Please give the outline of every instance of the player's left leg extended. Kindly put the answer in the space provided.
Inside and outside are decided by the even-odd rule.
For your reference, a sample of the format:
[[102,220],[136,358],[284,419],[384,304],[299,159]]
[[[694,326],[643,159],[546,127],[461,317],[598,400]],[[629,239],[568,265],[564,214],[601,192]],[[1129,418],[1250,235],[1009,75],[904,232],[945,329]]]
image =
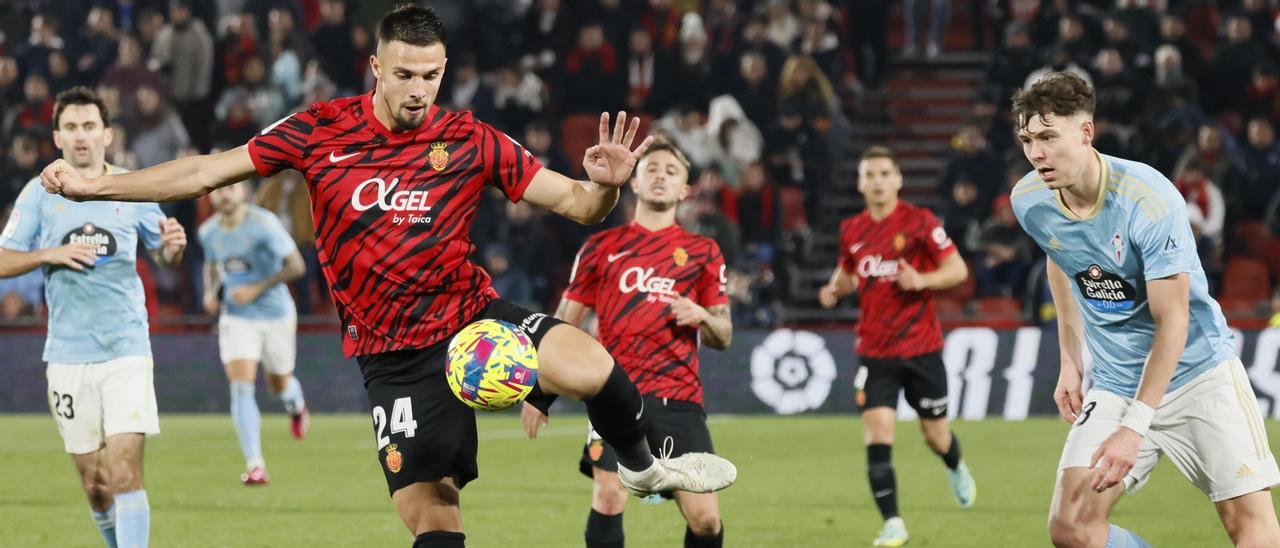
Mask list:
[[293,374],[296,360],[296,316],[289,316],[285,318],[263,322],[264,334],[262,352],[262,365],[267,375],[266,379],[268,388],[273,395],[280,400],[291,419],[291,432],[295,439],[303,439],[309,430],[309,411],[306,405],[300,383]]
[[116,512],[116,533],[117,545],[121,548],[147,547],[149,538],[150,510],[143,479],[143,453],[145,436],[140,433],[123,433],[107,436],[104,452],[104,463],[107,469],[108,488],[114,496]]
[[976,498],[976,485],[971,474],[962,459],[958,437],[951,431],[949,421],[945,416],[934,419],[920,419],[920,425],[926,442],[933,452],[941,458],[946,467],[953,495],[961,507],[968,508],[972,506]]
[[902,381],[906,400],[918,414],[926,443],[943,461],[946,466],[953,495],[960,506],[967,508],[972,506],[976,497],[976,485],[967,467],[962,460],[959,441],[950,427],[948,416],[948,389],[946,368],[939,352],[932,352],[903,360]]
[[230,414],[245,461],[245,471],[240,480],[247,485],[265,485],[268,481],[265,471],[265,463],[261,449],[260,412],[255,396],[256,386],[256,375],[258,364],[255,360],[241,359],[231,359],[224,366],[230,387]]
[[[725,459],[708,453],[689,453],[673,459],[654,460],[646,438],[647,428],[642,397],[626,373],[596,339],[576,328],[541,313],[532,313],[517,323],[534,339],[539,357],[539,389],[585,401],[590,421],[596,430],[614,449],[617,455],[621,480],[631,493],[644,496],[654,492],[680,490],[695,492],[712,492],[725,488],[736,479],[737,469]],[[501,303],[514,311],[520,308]]]
[[106,478],[105,453],[104,448],[93,452],[85,454],[71,454],[79,475],[91,509],[92,518],[108,548],[117,548],[115,528],[116,517],[113,498]]
[[718,548],[723,546],[724,537],[717,495],[713,493],[700,494],[678,491],[673,494],[687,525],[684,541],[685,548]]
[[1223,524],[1233,543],[1239,548],[1268,547],[1280,546],[1280,523],[1278,523],[1270,491],[1268,489],[1214,503]]

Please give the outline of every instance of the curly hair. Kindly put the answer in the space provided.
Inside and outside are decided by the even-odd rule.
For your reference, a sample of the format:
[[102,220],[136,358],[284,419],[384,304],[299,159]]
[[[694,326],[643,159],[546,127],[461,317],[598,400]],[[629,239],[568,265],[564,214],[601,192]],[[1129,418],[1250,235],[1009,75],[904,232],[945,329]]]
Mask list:
[[1012,97],[1012,114],[1017,130],[1025,129],[1033,116],[1039,116],[1043,123],[1047,115],[1066,117],[1082,112],[1092,115],[1096,107],[1096,97],[1093,88],[1085,81],[1075,74],[1068,72],[1057,72],[1048,75],[1034,83],[1028,88],[1019,91]]

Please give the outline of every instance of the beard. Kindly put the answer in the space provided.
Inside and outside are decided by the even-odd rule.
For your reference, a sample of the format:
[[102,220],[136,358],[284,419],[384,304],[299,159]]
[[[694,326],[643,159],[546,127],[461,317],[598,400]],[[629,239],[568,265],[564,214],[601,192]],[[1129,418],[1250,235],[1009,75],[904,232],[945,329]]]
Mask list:
[[664,212],[676,207],[679,201],[674,198],[668,199],[641,199],[639,200],[648,210],[658,212]]

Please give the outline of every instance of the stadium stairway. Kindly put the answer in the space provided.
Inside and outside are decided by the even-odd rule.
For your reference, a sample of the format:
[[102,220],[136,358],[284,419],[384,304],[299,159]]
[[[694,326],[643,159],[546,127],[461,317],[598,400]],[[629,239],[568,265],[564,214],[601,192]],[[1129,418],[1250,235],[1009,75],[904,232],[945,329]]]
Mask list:
[[[809,219],[810,231],[788,235],[783,248],[792,258],[785,275],[788,306],[781,319],[788,324],[822,324],[855,320],[857,312],[848,298],[833,310],[821,309],[817,300],[818,289],[827,281],[838,254],[838,227],[842,219],[861,211],[863,204],[857,189],[857,166],[860,153],[870,145],[888,145],[898,157],[904,176],[903,198],[920,205],[935,207],[939,204],[934,188],[944,169],[952,135],[969,119],[974,99],[982,82],[990,57],[988,53],[963,50],[943,53],[933,58],[894,59],[889,78],[883,90],[863,90],[845,98],[845,105],[854,129],[845,156],[836,164],[829,196],[823,198],[814,218]],[[952,20],[953,28],[960,17],[958,13]]]

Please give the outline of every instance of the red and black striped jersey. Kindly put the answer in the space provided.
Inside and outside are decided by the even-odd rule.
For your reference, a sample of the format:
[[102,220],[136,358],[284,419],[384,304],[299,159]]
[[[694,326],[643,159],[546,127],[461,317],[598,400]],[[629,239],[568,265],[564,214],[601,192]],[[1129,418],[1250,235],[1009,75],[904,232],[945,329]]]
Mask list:
[[419,129],[393,134],[374,117],[371,93],[319,103],[272,124],[248,142],[248,149],[258,172],[264,177],[289,168],[302,172],[309,186],[319,259],[343,324],[344,354],[354,356],[430,346],[451,336],[496,297],[487,273],[467,259],[474,247],[469,234],[485,184],[498,187],[512,202],[518,201],[541,164],[517,142],[466,112],[447,112],[432,106]]
[[856,351],[859,355],[876,358],[910,357],[940,350],[943,344],[941,328],[933,310],[932,291],[904,291],[896,284],[901,261],[905,261],[918,271],[923,273],[935,270],[942,261],[957,250],[934,215],[927,209],[900,201],[894,210],[882,220],[874,221],[867,210],[841,222],[839,267],[857,277],[861,314],[857,329],[858,338]]
[[703,391],[698,372],[698,326],[677,326],[669,305],[681,295],[704,307],[727,304],[725,263],[715,240],[688,232],[676,224],[654,232],[634,222],[595,234],[585,242],[577,256],[564,297],[595,308],[599,324],[598,338],[626,371],[644,395],[698,403],[703,402]]

